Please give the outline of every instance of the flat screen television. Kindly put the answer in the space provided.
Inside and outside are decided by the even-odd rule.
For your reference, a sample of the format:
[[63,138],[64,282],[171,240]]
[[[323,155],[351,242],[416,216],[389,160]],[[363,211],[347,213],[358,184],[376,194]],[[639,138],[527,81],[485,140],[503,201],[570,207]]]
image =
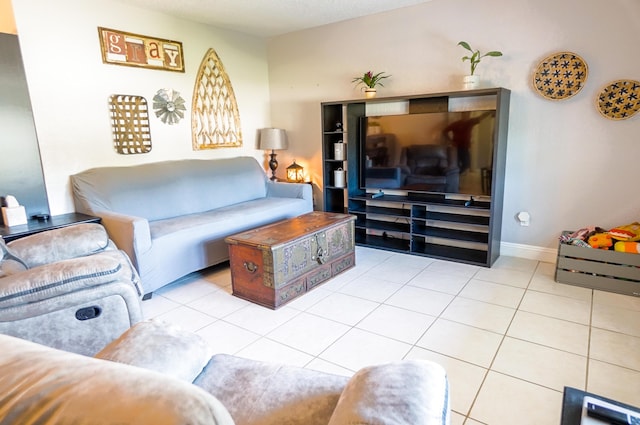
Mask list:
[[461,112],[438,112],[360,117],[360,168],[359,183],[361,189],[390,190],[424,193],[453,194],[468,196],[491,196],[491,181],[493,162],[493,146],[495,126],[495,110],[477,110]]

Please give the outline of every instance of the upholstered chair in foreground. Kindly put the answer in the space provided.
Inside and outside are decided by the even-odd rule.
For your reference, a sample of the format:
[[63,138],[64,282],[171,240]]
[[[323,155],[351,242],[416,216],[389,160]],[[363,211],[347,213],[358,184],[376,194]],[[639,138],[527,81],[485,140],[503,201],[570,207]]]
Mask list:
[[92,358],[56,350],[26,341],[0,335],[0,368],[3,372],[0,381],[0,424],[33,423],[48,425],[92,425],[97,424],[148,425],[450,425],[449,383],[443,366],[424,360],[405,360],[365,367],[349,377],[275,363],[262,362],[226,354],[210,355],[216,349],[198,335],[168,324],[152,320],[139,322]]
[[125,253],[117,249],[101,225],[94,223],[86,223],[43,232],[6,243],[0,238],[1,259],[0,264],[0,333],[14,336],[63,350],[92,356],[136,323],[142,319],[140,299],[142,293],[138,275]]

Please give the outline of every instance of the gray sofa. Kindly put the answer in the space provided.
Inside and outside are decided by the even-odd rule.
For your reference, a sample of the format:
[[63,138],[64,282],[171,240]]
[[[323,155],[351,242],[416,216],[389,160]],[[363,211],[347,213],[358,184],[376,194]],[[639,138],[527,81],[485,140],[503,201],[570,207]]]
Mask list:
[[444,369],[436,363],[420,360],[406,360],[363,368],[350,378],[289,366],[251,360],[224,354],[209,355],[211,350],[198,335],[159,322],[147,321],[136,325],[91,358],[56,350],[26,341],[0,335],[0,368],[3,372],[0,381],[0,425],[19,423],[93,425],[97,424],[176,425],[349,425],[448,425],[450,420],[448,382]]
[[145,294],[149,295],[157,289],[187,274],[228,260],[228,248],[223,238],[232,234],[312,211],[313,206],[311,185],[270,181],[256,159],[251,157],[205,160],[190,159],[152,163],[127,167],[107,167],[90,169],[72,176],[71,181],[76,211],[100,217],[112,240],[127,253],[139,273]]
[[93,355],[143,318],[139,298],[143,295],[137,273],[124,252],[116,248],[101,225],[93,223],[85,223],[43,232],[12,241],[6,244],[0,239],[0,245],[3,255],[0,261],[0,333],[14,336],[85,355]]

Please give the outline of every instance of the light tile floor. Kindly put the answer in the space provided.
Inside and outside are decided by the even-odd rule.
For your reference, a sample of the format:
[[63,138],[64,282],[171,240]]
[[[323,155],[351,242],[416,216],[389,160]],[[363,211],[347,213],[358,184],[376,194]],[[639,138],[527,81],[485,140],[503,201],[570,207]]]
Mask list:
[[559,424],[563,386],[572,386],[640,407],[640,299],[553,282],[554,264],[502,256],[491,269],[372,249],[357,246],[355,267],[275,311],[231,296],[231,273],[227,264],[192,274],[156,292],[151,300],[143,302],[144,317],[165,320],[201,334],[219,352],[347,375],[366,365],[411,358],[430,359],[444,366],[450,378],[453,425]]

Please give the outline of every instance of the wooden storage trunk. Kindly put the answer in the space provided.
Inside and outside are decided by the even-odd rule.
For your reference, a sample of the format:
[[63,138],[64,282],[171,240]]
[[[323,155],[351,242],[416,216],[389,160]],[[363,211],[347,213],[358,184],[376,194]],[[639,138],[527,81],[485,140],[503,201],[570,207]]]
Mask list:
[[225,239],[229,247],[233,295],[273,309],[277,308],[310,290],[341,272],[355,266],[354,216],[344,214],[317,212],[312,212],[301,216],[234,235]]
[[[560,243],[559,245],[555,281],[595,289],[635,296],[640,296],[640,254],[626,253],[582,247]],[[568,234],[572,232],[564,231]]]

